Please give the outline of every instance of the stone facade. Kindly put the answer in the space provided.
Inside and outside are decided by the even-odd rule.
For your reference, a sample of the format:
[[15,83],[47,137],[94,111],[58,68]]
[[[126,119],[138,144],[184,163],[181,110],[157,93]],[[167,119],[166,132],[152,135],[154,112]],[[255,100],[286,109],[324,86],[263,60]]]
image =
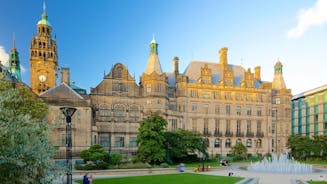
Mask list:
[[51,134],[51,139],[54,146],[58,148],[58,153],[54,156],[57,158],[64,158],[66,155],[66,120],[64,114],[60,110],[60,108],[65,106],[74,107],[77,109],[72,118],[72,150],[73,156],[78,156],[81,151],[91,146],[92,141],[92,130],[96,129],[92,125],[92,111],[90,101],[87,96],[82,96],[75,91],[69,86],[65,83],[61,83],[61,85],[55,87],[48,90],[44,92],[39,95],[49,106],[49,113],[47,117],[47,122],[53,126],[53,131]]
[[286,148],[287,137],[290,133],[291,90],[287,89],[282,76],[282,64],[278,61],[275,66],[275,77],[273,82],[261,82],[260,67],[255,67],[255,74],[250,69],[246,70],[241,66],[227,64],[227,48],[221,48],[220,53],[220,61],[216,63],[197,61],[192,61],[183,74],[178,72],[178,57],[173,58],[174,72],[162,72],[157,52],[157,43],[153,40],[150,44],[150,54],[146,70],[141,76],[139,86],[135,81],[125,66],[121,63],[117,63],[99,85],[91,89],[90,98],[95,113],[94,120],[98,132],[93,132],[93,143],[102,144],[106,150],[124,153],[135,153],[136,149],[135,141],[139,127],[139,123],[153,112],[157,113],[168,121],[168,130],[185,129],[201,133],[209,143],[208,152],[213,155],[218,154],[226,155],[237,142],[241,142],[247,146],[249,154],[265,154],[269,152],[283,152]]
[[322,135],[327,135],[327,85],[322,86],[293,96],[292,101],[292,135],[297,134],[309,136]]

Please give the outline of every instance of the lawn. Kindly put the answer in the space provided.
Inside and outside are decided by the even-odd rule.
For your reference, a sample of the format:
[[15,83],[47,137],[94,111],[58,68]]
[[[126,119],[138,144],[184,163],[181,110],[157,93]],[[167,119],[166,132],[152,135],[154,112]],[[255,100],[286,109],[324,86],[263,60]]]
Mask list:
[[[146,183],[147,184],[174,184],[172,183],[181,184],[218,184],[216,183],[223,184],[233,184],[243,179],[243,178],[238,177],[218,176],[207,175],[188,173],[181,173],[177,174],[170,174],[158,175],[138,176],[128,177],[118,178],[114,178],[94,179],[92,183],[93,184],[142,184]],[[81,180],[76,181],[81,184],[83,184]]]
[[312,184],[327,184],[327,182],[325,181],[310,181],[307,183]]

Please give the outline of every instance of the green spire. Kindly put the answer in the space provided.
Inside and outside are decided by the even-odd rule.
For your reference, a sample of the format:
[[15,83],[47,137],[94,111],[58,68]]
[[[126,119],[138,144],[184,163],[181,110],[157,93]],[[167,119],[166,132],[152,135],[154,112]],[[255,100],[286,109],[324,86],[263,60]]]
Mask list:
[[16,48],[15,40],[15,36],[13,39],[13,47],[10,52],[9,61],[9,70],[12,76],[15,77],[18,82],[22,82],[21,76],[20,63],[19,58],[19,54]]
[[156,42],[154,34],[153,33],[153,38],[151,42],[150,43],[150,54],[155,53],[153,54],[158,54],[158,44]]
[[48,17],[46,13],[46,5],[44,1],[43,4],[43,8],[42,19],[38,22],[38,26],[40,24],[44,24],[51,27],[51,25],[49,21],[48,22]]

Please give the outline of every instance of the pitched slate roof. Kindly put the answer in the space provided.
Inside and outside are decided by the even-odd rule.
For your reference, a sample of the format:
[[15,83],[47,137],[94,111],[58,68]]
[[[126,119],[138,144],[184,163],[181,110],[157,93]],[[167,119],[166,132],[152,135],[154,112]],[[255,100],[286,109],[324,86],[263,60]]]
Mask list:
[[[188,66],[184,72],[184,75],[188,76],[190,84],[191,83],[196,83],[201,74],[201,68],[203,68],[206,63],[211,70],[212,72],[212,83],[215,84],[219,84],[220,79],[222,74],[222,68],[221,64],[217,63],[200,61],[192,61]],[[234,86],[240,86],[240,83],[243,77],[245,70],[242,66],[236,65],[229,65],[229,67],[234,73]],[[255,88],[259,88],[260,82],[255,79],[254,84]]]
[[69,86],[65,83],[61,83],[60,85],[55,87],[51,88],[48,90],[44,92],[39,95],[41,97],[50,98],[67,99],[84,99],[84,98]]

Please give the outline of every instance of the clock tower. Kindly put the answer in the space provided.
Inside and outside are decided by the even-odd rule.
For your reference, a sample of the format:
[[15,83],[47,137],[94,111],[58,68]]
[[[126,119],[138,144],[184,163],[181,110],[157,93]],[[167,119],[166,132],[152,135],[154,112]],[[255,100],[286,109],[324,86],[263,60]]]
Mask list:
[[46,7],[43,3],[43,9],[42,18],[37,24],[38,34],[32,38],[30,48],[30,82],[31,88],[34,93],[39,94],[57,85],[56,84],[58,73],[58,56],[56,43],[56,39],[52,37],[52,27],[49,21],[48,22],[48,17],[46,13]]

